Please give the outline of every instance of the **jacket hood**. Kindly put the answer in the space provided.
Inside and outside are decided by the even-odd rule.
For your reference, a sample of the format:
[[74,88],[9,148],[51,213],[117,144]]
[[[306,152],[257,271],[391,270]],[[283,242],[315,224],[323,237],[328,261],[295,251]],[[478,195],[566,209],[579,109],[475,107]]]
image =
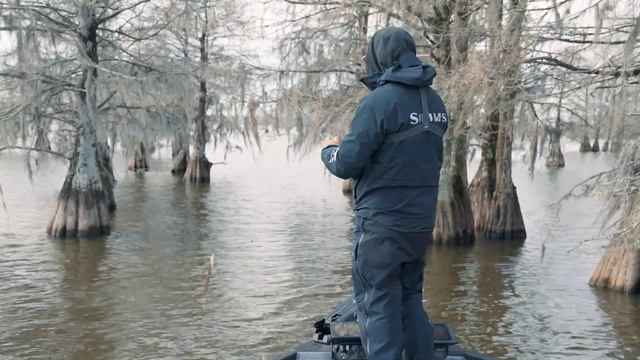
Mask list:
[[388,82],[394,82],[416,87],[431,85],[436,72],[432,66],[423,64],[416,56],[416,48],[415,41],[408,32],[403,29],[395,27],[386,27],[375,32],[368,46],[366,57],[367,75],[360,80],[371,90],[372,90]]

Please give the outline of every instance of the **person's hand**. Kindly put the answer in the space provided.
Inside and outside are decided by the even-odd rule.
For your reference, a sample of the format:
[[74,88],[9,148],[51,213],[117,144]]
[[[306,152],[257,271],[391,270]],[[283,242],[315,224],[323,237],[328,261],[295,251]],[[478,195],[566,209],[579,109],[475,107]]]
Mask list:
[[336,145],[336,146],[340,144],[340,138],[337,136],[332,136],[334,137],[329,137],[324,140],[322,144],[322,148],[325,148],[329,146]]

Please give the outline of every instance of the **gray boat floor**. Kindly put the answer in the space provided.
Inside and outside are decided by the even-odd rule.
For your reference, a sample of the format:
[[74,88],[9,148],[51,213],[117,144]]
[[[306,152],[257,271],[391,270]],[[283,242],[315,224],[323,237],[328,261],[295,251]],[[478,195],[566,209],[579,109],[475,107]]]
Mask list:
[[[331,354],[331,346],[310,341],[309,342],[302,344],[289,352],[274,355],[268,358],[270,360],[333,360]],[[496,360],[491,357],[463,349],[458,346],[450,346],[447,358],[441,358],[438,360]]]

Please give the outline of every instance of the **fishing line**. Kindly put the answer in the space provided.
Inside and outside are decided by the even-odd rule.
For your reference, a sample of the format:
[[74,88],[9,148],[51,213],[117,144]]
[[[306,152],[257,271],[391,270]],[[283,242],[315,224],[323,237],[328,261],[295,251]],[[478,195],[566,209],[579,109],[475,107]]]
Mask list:
[[319,128],[314,125],[312,121],[310,116],[306,114],[297,102],[295,103],[294,103],[298,112],[302,114],[305,119],[308,123],[322,139],[326,139],[326,136]]

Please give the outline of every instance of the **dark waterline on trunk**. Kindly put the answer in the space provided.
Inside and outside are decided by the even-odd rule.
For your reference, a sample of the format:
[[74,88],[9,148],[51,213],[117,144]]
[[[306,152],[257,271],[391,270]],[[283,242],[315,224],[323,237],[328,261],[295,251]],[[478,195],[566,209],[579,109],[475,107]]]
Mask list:
[[[117,210],[111,219],[112,235],[102,241],[54,240],[46,237],[45,228],[67,167],[51,159],[46,159],[30,185],[21,154],[0,154],[0,178],[9,212],[0,211],[0,357],[19,358],[118,359],[204,358],[257,359],[259,354],[284,350],[308,338],[312,323],[350,293],[350,234],[353,225],[349,200],[341,194],[342,181],[325,176],[315,153],[301,162],[287,163],[284,144],[267,142],[257,164],[250,154],[231,154],[227,165],[214,168],[209,186],[192,186],[169,174],[172,161],[149,157],[151,171],[139,177],[127,172],[123,156],[115,156]],[[555,172],[540,168],[529,178],[526,164],[514,163],[514,176],[529,236],[525,242],[500,242],[478,239],[473,247],[430,247],[427,257],[425,306],[434,320],[452,323],[466,347],[505,358],[530,359],[561,358],[638,358],[640,354],[640,299],[591,289],[587,283],[607,240],[592,241],[569,253],[579,242],[597,235],[599,227],[593,223],[602,205],[599,199],[571,200],[561,211],[559,222],[547,206],[580,180],[613,164],[608,154],[566,152],[567,168]],[[215,268],[208,291],[204,292],[202,277],[207,271],[207,258],[215,253]]]

